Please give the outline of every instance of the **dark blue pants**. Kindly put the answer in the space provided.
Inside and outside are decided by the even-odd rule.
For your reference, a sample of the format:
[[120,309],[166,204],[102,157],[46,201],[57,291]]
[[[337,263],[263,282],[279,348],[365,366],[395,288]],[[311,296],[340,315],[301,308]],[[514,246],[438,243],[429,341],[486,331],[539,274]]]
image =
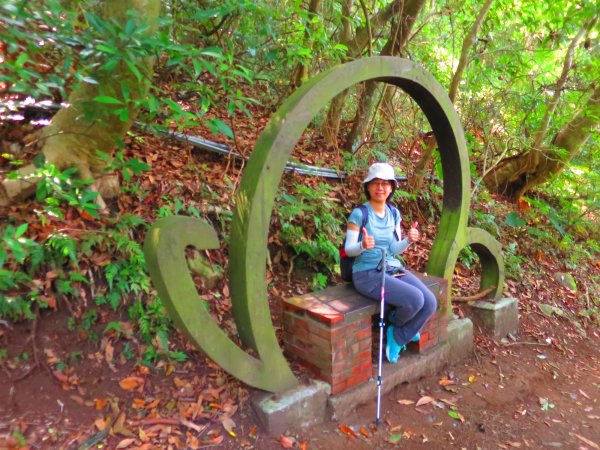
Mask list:
[[[405,271],[406,275],[399,277],[386,274],[385,279],[385,304],[395,307],[394,337],[399,345],[404,345],[412,339],[431,315],[435,312],[437,305],[436,299],[432,292],[412,273]],[[381,298],[381,290],[382,276],[381,271],[375,269],[353,273],[353,283],[356,290],[363,295],[379,302]]]

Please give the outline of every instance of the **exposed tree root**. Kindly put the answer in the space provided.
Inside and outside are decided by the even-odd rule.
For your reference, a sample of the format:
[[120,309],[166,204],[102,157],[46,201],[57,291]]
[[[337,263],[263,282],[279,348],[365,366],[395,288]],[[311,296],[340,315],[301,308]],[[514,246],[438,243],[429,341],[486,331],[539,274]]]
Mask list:
[[479,300],[485,297],[497,287],[493,286],[492,286],[476,294],[469,296],[462,296],[452,297],[452,302],[460,303],[464,303],[472,301]]

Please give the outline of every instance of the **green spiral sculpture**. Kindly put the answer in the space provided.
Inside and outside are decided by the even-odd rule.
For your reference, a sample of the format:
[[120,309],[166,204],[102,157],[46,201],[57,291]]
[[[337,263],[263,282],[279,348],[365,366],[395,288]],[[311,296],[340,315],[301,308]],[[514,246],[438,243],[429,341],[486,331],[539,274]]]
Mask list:
[[503,260],[499,243],[487,231],[468,227],[470,188],[469,162],[462,127],[452,104],[442,86],[430,75],[411,61],[393,57],[372,57],[351,62],[326,71],[306,83],[287,99],[273,117],[261,135],[247,165],[236,198],[236,205],[229,248],[229,285],[237,329],[242,341],[257,353],[258,359],[243,351],[214,323],[207,312],[202,308],[184,258],[185,246],[192,245],[199,249],[219,247],[216,234],[212,228],[198,219],[171,216],[154,224],[146,238],[145,251],[150,274],[167,309],[178,327],[186,333],[193,342],[226,370],[249,385],[273,392],[279,392],[298,384],[279,347],[271,320],[267,294],[266,271],[268,231],[276,194],[289,156],[307,126],[320,110],[339,93],[358,83],[373,80],[389,83],[401,88],[417,102],[430,122],[438,143],[442,162],[444,197],[441,218],[427,268],[429,274],[446,278],[450,284],[459,252],[468,244],[479,257],[482,269],[480,290],[492,288],[490,296],[496,299],[501,297],[504,279]]

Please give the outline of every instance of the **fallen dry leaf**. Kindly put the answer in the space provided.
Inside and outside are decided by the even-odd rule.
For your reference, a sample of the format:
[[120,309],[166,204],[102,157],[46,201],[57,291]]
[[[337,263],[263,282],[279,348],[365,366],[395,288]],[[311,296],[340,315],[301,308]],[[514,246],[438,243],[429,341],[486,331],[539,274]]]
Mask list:
[[225,430],[233,437],[237,437],[236,433],[232,430],[234,429],[236,425],[234,421],[230,418],[229,417],[221,418],[221,422]]
[[123,449],[127,447],[128,447],[135,442],[135,439],[133,438],[127,438],[122,440],[117,444],[116,449]]
[[295,441],[293,438],[288,437],[284,436],[280,436],[279,440],[278,441],[283,448],[293,448]]
[[399,404],[406,405],[411,405],[415,403],[414,401],[410,400],[397,400],[398,405]]
[[110,368],[112,369],[110,370],[116,371],[112,363],[114,358],[114,347],[110,341],[106,341],[105,352],[105,360]]
[[151,410],[157,407],[161,400],[160,398],[157,398],[150,403],[146,405],[145,409]]
[[179,421],[181,424],[196,431],[200,433],[206,429],[208,425],[198,425],[195,423],[189,420],[180,417]]
[[144,379],[140,377],[134,376],[130,376],[120,380],[119,384],[121,388],[128,391],[128,390],[132,390],[137,389],[143,386],[144,384]]
[[107,423],[106,422],[103,418],[98,418],[94,423],[94,424],[99,431],[103,431],[106,427]]
[[429,396],[422,396],[417,402],[415,406],[417,407],[430,403],[434,401],[434,398],[433,398]]
[[341,431],[349,436],[356,438],[358,437],[357,433],[349,427],[346,425],[342,424],[338,426],[340,430]]
[[441,398],[440,401],[448,405],[453,407],[457,407],[458,405],[450,400],[449,399],[445,399]]
[[582,390],[583,389],[579,389],[579,393],[587,399],[590,400],[592,399],[588,396],[589,395]]
[[455,383],[454,381],[444,377],[438,381],[438,384],[441,386],[447,386],[454,385]]
[[188,384],[189,386],[189,382],[186,381],[181,379],[178,377],[174,377],[173,380],[174,385],[179,389],[186,387]]
[[248,435],[251,438],[255,438],[257,433],[257,427],[258,426],[254,425],[250,428]]
[[448,415],[453,418],[459,420],[463,423],[465,422],[465,420],[464,416],[456,411],[448,411]]
[[114,434],[120,434],[127,437],[135,437],[134,433],[127,429],[125,425],[125,420],[126,418],[125,413],[121,413],[113,425],[111,429],[111,433]]
[[600,446],[599,446],[594,442],[576,433],[570,433],[571,435],[576,437],[577,438],[581,441],[593,448],[593,449],[600,450]]
[[215,445],[221,444],[224,439],[224,435],[212,435],[215,436],[209,439],[203,440],[201,444],[204,446]]
[[77,395],[72,395],[69,397],[79,405],[82,406],[91,406],[95,403],[88,401],[84,400],[83,398]]

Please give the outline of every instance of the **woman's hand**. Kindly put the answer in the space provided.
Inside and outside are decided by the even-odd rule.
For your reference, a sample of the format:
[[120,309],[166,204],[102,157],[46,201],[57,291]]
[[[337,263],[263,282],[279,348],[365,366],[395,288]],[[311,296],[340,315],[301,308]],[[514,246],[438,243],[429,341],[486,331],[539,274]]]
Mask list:
[[412,227],[408,232],[408,238],[411,243],[412,243],[416,242],[420,240],[420,233],[417,228]]
[[365,227],[363,227],[363,234],[362,247],[365,249],[371,249],[375,247],[375,241],[374,237],[368,235],[368,233]]

